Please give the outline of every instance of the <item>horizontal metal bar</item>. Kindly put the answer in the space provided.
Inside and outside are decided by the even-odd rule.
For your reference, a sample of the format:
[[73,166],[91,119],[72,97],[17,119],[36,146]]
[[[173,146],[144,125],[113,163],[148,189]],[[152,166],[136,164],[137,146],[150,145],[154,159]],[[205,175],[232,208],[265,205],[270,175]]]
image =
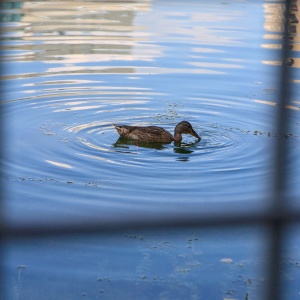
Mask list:
[[66,235],[73,236],[83,234],[110,234],[119,232],[129,229],[158,230],[163,228],[173,230],[191,227],[207,228],[208,227],[215,228],[227,226],[259,226],[275,224],[288,225],[294,223],[300,222],[300,211],[293,210],[277,212],[260,211],[250,212],[244,210],[238,213],[235,211],[231,213],[193,213],[189,212],[183,213],[171,213],[167,215],[163,214],[153,216],[148,214],[128,215],[126,217],[99,219],[100,220],[77,219],[73,221],[65,221],[49,223],[28,223],[16,225],[4,226],[1,227],[1,234],[4,240],[35,238],[46,238],[56,236],[62,236]]

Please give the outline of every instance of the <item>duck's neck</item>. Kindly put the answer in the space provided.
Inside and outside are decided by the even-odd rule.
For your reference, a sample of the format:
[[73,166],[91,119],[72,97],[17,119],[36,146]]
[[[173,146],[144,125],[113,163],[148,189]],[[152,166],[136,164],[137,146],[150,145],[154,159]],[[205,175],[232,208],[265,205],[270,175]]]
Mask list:
[[174,141],[177,142],[181,142],[182,140],[182,134],[178,132],[174,132]]

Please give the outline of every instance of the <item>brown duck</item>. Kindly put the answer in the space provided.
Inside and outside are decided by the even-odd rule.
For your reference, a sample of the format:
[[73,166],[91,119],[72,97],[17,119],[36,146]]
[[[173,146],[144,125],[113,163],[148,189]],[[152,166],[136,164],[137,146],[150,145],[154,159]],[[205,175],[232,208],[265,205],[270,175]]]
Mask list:
[[174,138],[171,133],[164,129],[160,127],[154,126],[148,126],[144,127],[136,126],[118,125],[112,124],[116,129],[122,138],[123,137],[128,138],[134,140],[144,142],[151,142],[170,143],[173,141],[178,142],[182,142],[182,134],[189,134],[199,139],[201,139],[199,135],[195,132],[190,123],[186,121],[181,121],[183,122],[178,123],[174,131]]

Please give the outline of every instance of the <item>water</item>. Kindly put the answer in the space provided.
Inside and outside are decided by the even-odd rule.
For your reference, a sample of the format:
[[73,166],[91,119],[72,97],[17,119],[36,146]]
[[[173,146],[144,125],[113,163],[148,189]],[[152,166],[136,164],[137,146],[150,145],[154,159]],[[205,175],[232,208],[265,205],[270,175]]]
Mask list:
[[[4,78],[2,113],[4,121],[4,193],[9,196],[4,202],[5,220],[12,224],[56,222],[78,218],[116,218],[140,213],[151,215],[182,211],[201,211],[204,205],[213,203],[221,208],[233,203],[264,208],[269,200],[272,176],[272,151],[278,137],[292,149],[287,163],[291,167],[288,188],[290,196],[299,196],[300,106],[298,88],[299,82],[299,35],[293,33],[293,80],[294,92],[289,107],[291,127],[285,138],[277,135],[275,122],[278,85],[276,75],[279,71],[281,29],[278,16],[282,4],[270,1],[264,4],[252,1],[210,2],[204,3],[171,1],[115,2],[4,2],[2,61]],[[184,284],[192,280],[191,298],[197,295],[206,299],[213,294],[212,284],[214,276],[217,282],[227,282],[228,277],[236,283],[231,297],[245,298],[247,293],[259,297],[263,289],[262,261],[254,263],[264,247],[264,237],[259,230],[245,230],[232,232],[236,240],[228,253],[224,250],[228,233],[211,232],[213,239],[197,230],[193,232],[184,232],[180,238],[167,233],[162,240],[175,246],[175,252],[168,247],[158,254],[143,240],[136,249],[134,233],[125,233],[113,238],[113,245],[103,249],[111,241],[84,238],[67,243],[51,242],[29,246],[26,252],[22,243],[9,246],[6,268],[8,276],[8,294],[16,299],[25,299],[41,271],[45,276],[40,281],[42,287],[50,276],[54,286],[58,273],[65,278],[66,286],[55,289],[56,299],[62,292],[73,299],[84,296],[92,297],[88,291],[97,289],[97,298],[104,295],[108,299],[116,296],[94,286],[100,273],[109,273],[101,283],[110,289],[124,279],[120,292],[128,291],[123,285],[143,283],[134,296],[138,297],[146,291],[143,278],[153,278],[146,285],[158,290],[144,298],[164,297],[173,299],[177,289],[168,288],[164,293],[160,290],[167,279],[169,288],[178,280]],[[163,127],[172,132],[180,120],[189,120],[202,139],[198,143],[192,136],[184,136],[183,144],[145,145],[120,141],[112,123],[132,125],[155,125]],[[211,269],[210,285],[202,296],[196,283],[203,269],[194,266],[195,277],[180,277],[180,257],[199,260],[196,254],[184,251],[188,238],[194,234],[201,241],[208,240],[208,250],[202,245],[200,263],[206,268],[212,264],[219,266]],[[120,243],[128,255],[127,260],[131,265],[111,275],[109,267],[123,252],[116,248]],[[71,296],[74,278],[71,271],[75,264],[77,270],[77,280],[87,285],[78,285],[77,293]],[[41,253],[46,249],[52,249],[44,270]],[[229,287],[219,287],[216,295],[226,297]],[[98,263],[90,268],[104,254],[108,267]],[[37,299],[42,289],[35,288],[31,299]],[[164,283],[152,284],[155,276],[161,277]],[[173,267],[163,272],[162,261]],[[151,238],[153,243],[159,243],[161,239],[153,234]],[[20,284],[18,272],[29,282]],[[232,276],[220,266],[231,266]],[[138,265],[148,266],[143,273],[139,271]],[[83,252],[88,253],[91,259],[79,257]],[[248,278],[238,281],[240,271]],[[72,258],[66,263],[61,263],[65,256]],[[257,284],[252,284],[246,281],[251,277]],[[292,269],[291,273],[299,279],[299,274]],[[234,261],[219,261],[228,257]],[[55,256],[63,258],[54,263]],[[299,208],[299,202],[291,203]],[[76,266],[77,258],[82,262]],[[216,276],[220,271],[224,276]]]

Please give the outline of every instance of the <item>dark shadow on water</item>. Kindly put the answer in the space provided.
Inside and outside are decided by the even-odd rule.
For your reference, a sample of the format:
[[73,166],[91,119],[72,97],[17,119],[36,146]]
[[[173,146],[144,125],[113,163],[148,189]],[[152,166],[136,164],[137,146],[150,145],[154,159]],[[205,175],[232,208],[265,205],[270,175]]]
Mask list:
[[134,140],[122,137],[121,137],[112,145],[116,148],[124,148],[128,149],[130,145],[131,146],[136,146],[146,148],[150,148],[158,150],[162,150],[162,149],[166,148],[164,145],[169,143],[146,142],[136,141]]
[[[130,146],[134,146],[148,148],[159,150],[162,150],[167,148],[165,145],[171,144],[169,143],[145,142],[137,141],[130,139],[122,137],[118,137],[120,138],[112,145],[116,148],[130,149]],[[194,152],[197,145],[200,141],[200,139],[190,143],[178,142],[174,142],[174,146],[173,150],[175,154],[180,154],[176,159],[177,161],[181,161],[185,162],[190,160],[190,155]]]
[[174,142],[174,153],[178,154],[182,154],[181,155],[177,157],[177,161],[181,161],[185,162],[190,160],[190,153],[191,155],[194,151],[195,150],[191,150],[196,147],[197,143],[199,143],[201,139],[198,139],[197,141],[190,143],[178,142]]

